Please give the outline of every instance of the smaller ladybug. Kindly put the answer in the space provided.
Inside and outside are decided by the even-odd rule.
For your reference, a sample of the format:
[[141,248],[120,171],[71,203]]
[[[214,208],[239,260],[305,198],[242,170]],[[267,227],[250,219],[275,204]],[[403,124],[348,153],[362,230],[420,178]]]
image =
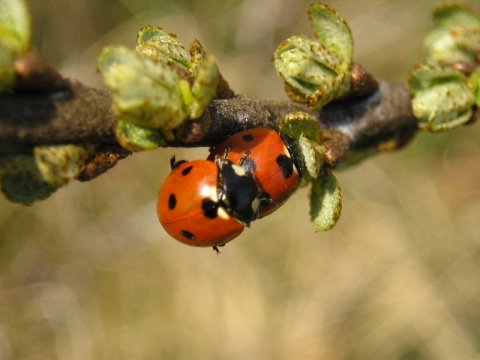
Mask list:
[[300,177],[298,169],[289,147],[292,140],[286,136],[274,130],[266,128],[255,128],[240,132],[230,137],[213,149],[207,159],[212,160],[225,153],[225,157],[232,162],[245,168],[247,172],[252,172],[264,195],[270,201],[261,201],[258,218],[266,216],[276,210],[293,194],[300,184]]
[[263,196],[251,172],[225,158],[225,153],[211,161],[203,160],[175,162],[174,157],[171,161],[172,171],[165,180],[159,192],[157,203],[157,213],[160,221],[167,233],[177,240],[185,244],[193,246],[211,246],[218,252],[217,246],[222,246],[240,234],[245,227],[258,217],[259,208]]

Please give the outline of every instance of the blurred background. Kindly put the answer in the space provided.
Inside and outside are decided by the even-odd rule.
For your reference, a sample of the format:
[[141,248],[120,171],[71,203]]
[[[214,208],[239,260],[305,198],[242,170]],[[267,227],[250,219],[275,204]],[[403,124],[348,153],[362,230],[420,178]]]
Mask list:
[[[193,159],[207,156],[207,149],[163,149],[134,155],[89,184],[72,183],[47,200],[29,207],[12,204],[0,197],[0,359],[401,359],[480,359],[480,123],[443,134],[419,134],[405,150],[371,159],[353,168],[336,173],[342,187],[344,208],[340,222],[330,233],[316,233],[309,222],[307,189],[301,189],[279,211],[258,222],[222,249],[219,257],[209,248],[189,248],[168,237],[156,218],[156,194],[168,171],[169,157]],[[277,44],[293,34],[311,33],[306,15],[308,0],[295,0],[163,0],[30,0],[34,47],[65,74],[92,86],[103,87],[95,68],[100,48],[113,43],[134,47],[137,30],[148,24],[161,26],[187,44],[197,37],[216,58],[223,74],[236,92],[267,99],[285,99],[282,82],[276,75],[270,59]],[[393,0],[324,1],[345,16],[355,37],[355,59],[380,79],[403,82],[409,69],[423,58],[422,39],[432,26],[431,11],[437,1]],[[466,1],[479,12],[478,0]]]

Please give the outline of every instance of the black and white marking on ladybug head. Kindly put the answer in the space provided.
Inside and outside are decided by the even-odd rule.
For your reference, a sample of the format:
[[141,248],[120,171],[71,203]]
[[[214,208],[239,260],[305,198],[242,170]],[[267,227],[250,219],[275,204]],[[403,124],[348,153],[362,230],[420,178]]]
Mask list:
[[220,181],[222,192],[221,200],[225,205],[227,210],[231,213],[234,218],[246,226],[249,226],[251,222],[257,218],[260,204],[260,191],[257,183],[254,178],[252,173],[247,171],[243,166],[237,165],[228,160],[217,157],[216,162],[219,168]]

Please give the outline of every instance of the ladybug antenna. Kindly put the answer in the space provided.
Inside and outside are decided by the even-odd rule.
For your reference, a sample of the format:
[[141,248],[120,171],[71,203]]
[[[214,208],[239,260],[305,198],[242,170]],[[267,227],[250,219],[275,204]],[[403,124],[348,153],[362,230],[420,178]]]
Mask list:
[[173,155],[170,160],[170,166],[172,171],[180,165],[187,162],[186,160],[182,160],[176,161],[175,155]]

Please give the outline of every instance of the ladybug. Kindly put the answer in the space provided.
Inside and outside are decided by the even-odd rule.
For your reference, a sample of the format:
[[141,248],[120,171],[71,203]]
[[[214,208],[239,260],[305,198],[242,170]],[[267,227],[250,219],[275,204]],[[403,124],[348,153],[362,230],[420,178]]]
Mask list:
[[157,213],[160,221],[167,233],[177,240],[185,244],[193,246],[211,246],[218,252],[217,246],[222,246],[240,234],[244,228],[257,218],[260,204],[263,196],[251,172],[227,159],[224,154],[212,160],[177,161],[173,157],[171,161],[172,172],[168,175],[160,189],[157,201]]
[[260,218],[269,214],[276,210],[293,194],[300,184],[300,175],[294,158],[290,150],[290,145],[292,141],[289,137],[269,128],[255,128],[240,132],[230,137],[220,144],[212,149],[207,159],[212,160],[224,153],[226,158],[235,164],[240,165],[245,168],[247,172],[253,173],[265,197],[269,201],[262,201],[260,205],[258,217]]

